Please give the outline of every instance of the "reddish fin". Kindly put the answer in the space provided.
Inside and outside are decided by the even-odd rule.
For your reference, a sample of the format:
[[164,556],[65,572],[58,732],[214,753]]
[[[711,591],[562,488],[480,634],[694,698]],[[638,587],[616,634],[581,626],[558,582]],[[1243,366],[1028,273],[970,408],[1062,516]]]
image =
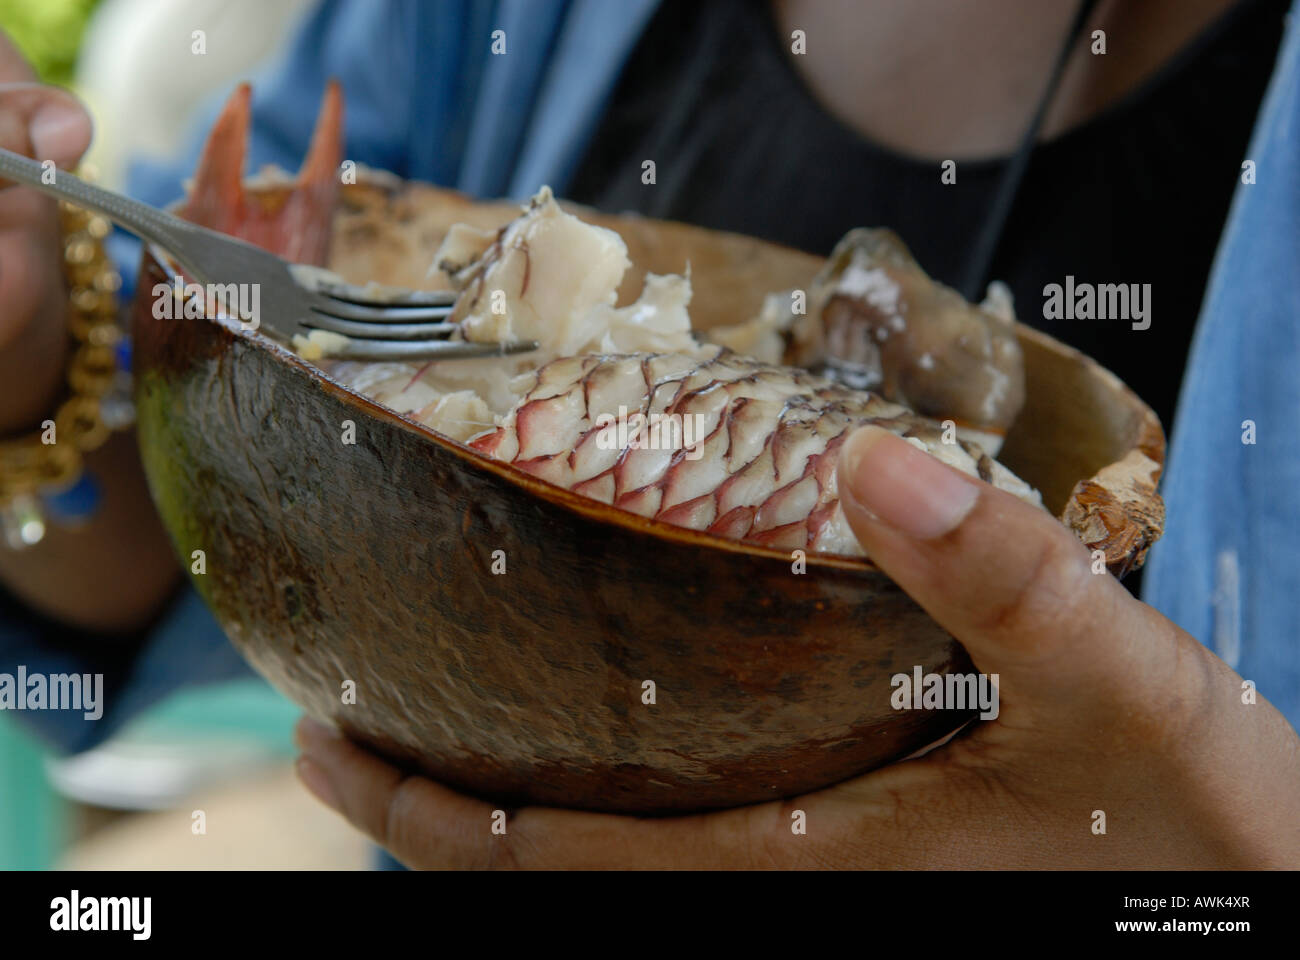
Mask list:
[[333,214],[339,187],[339,166],[341,162],[343,98],[337,81],[329,82],[307,156],[292,187],[250,193],[244,190],[242,180],[250,116],[251,88],[244,83],[235,90],[215,124],[202,153],[190,196],[180,215],[191,221],[248,241],[269,250],[289,261],[317,265],[327,264]]
[[215,123],[203,148],[188,200],[180,215],[188,220],[221,232],[239,235],[236,226],[241,219],[245,202],[242,184],[242,170],[247,144],[251,87],[245,83],[236,88]]

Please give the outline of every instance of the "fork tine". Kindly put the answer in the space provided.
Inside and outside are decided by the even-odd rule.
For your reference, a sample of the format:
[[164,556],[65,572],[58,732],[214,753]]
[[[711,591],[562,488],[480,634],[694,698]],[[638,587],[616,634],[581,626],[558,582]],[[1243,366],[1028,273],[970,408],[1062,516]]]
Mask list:
[[449,335],[457,329],[457,324],[438,322],[412,323],[380,323],[351,321],[317,313],[312,318],[303,320],[304,326],[326,330],[352,337],[385,340],[418,340],[434,338],[440,335]]
[[372,292],[367,293],[367,288],[343,283],[333,283],[325,281],[317,281],[310,289],[314,292],[332,300],[365,306],[452,306],[459,295],[453,291],[442,290],[430,291],[407,290],[395,295],[393,299],[380,299]]
[[47,182],[39,162],[0,147],[0,174],[100,213],[168,252],[157,257],[164,266],[173,260],[194,282],[228,285],[232,278],[263,288],[263,330],[287,342],[312,326],[344,335],[357,333],[333,357],[378,360],[435,360],[513,355],[537,349],[537,342],[493,343],[405,338],[451,332],[456,326],[445,320],[453,309],[454,296],[447,293],[400,295],[385,306],[330,297],[306,288],[287,264],[276,255],[245,240],[227,236],[126,197],[89,185],[69,173]]
[[373,323],[392,323],[424,321],[442,321],[452,314],[453,307],[449,304],[431,306],[409,305],[366,306],[335,299],[309,296],[312,309],[319,314],[343,319]]
[[329,354],[327,359],[390,360],[437,360],[493,357],[523,353],[537,349],[538,345],[534,340],[506,344],[440,340],[414,341],[389,341],[369,339],[351,339],[347,345]]

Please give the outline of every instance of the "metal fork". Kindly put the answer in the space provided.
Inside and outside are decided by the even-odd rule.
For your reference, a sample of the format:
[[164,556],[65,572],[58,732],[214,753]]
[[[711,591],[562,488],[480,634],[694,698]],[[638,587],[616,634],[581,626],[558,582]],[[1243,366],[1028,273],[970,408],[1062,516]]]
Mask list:
[[298,268],[259,247],[186,221],[122,195],[92,185],[63,170],[52,170],[25,156],[0,148],[0,175],[98,213],[171,254],[190,280],[210,289],[230,290],[230,285],[257,284],[259,309],[257,317],[230,316],[267,328],[287,341],[316,329],[348,336],[347,345],[327,351],[329,357],[374,360],[438,360],[515,354],[536,349],[536,342],[488,343],[448,340],[456,325],[447,321],[456,295],[450,293],[409,291],[392,301],[379,301],[367,295],[364,288],[343,284],[315,283],[314,289],[304,286],[294,274]]

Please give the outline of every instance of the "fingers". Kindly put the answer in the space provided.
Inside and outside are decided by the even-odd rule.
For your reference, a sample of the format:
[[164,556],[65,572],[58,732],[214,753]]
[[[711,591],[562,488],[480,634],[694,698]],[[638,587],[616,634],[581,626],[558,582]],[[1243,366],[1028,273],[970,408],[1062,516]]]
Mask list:
[[[967,771],[931,759],[898,764],[797,799],[688,816],[644,818],[535,807],[506,812],[418,776],[409,776],[306,717],[298,725],[299,776],[312,793],[404,863],[414,868],[529,869],[787,869],[959,865],[962,845],[949,838],[978,822],[984,813],[976,801],[990,797]],[[950,793],[964,799],[954,805],[947,803]]]
[[7,37],[0,31],[0,147],[23,153],[36,159],[52,159],[60,166],[71,165],[85,152],[91,140],[92,126],[89,114],[77,99],[67,91],[38,83],[36,75]]
[[[64,330],[61,322],[63,303],[56,204],[49,198],[27,189],[3,189],[10,184],[0,179],[0,302],[6,306],[0,314],[0,399],[4,400],[0,426],[5,432],[28,424],[32,417],[47,407],[61,376]],[[33,84],[0,85],[0,146],[66,167],[76,162],[90,140],[90,120],[74,97],[57,90]],[[20,352],[8,349],[17,341],[24,345]]]
[[[56,204],[49,198],[0,180],[0,303],[5,305],[0,314],[0,434],[30,426],[51,404],[62,379],[66,307],[59,253],[60,247]],[[78,100],[67,92],[35,83],[30,71],[5,38],[0,34],[0,146],[65,169],[75,164],[89,145],[93,131],[90,117]]]
[[677,818],[649,819],[532,807],[509,813],[420,777],[407,775],[313,720],[304,717],[297,727],[297,742],[303,753],[297,767],[300,778],[316,796],[408,866],[419,868],[551,868],[592,869],[618,867],[678,868],[764,865],[755,861],[749,836],[756,808]]
[[34,83],[0,83],[0,147],[24,154],[40,161],[52,160],[59,169],[73,166],[89,146],[93,131],[92,121],[84,106],[71,94],[63,90]]
[[36,82],[36,77],[33,70],[4,32],[0,30],[0,84],[23,82]]
[[58,254],[57,228],[52,224],[21,231],[0,231],[0,436],[31,428],[52,410],[63,382],[66,345],[62,313],[65,301]]
[[846,517],[869,556],[965,646],[982,672],[999,674],[1004,699],[1053,705],[1099,695],[1109,696],[1168,674],[1179,630],[1135,600],[1110,575],[1095,573],[1088,551],[1052,515],[962,473],[886,431],[867,426],[848,438],[840,458],[838,484]]
[[462,797],[424,778],[410,777],[342,737],[336,730],[303,717],[297,728],[297,741],[304,754],[297,763],[298,776],[316,796],[408,866],[450,868],[488,866],[491,810],[486,804]]

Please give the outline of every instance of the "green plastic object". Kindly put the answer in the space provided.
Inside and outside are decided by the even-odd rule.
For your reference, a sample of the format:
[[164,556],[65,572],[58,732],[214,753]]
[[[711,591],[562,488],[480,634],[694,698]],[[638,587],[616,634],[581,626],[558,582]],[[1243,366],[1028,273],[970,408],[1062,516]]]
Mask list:
[[44,770],[44,752],[12,719],[0,712],[0,870],[39,870],[51,867],[63,842],[66,805],[49,787]]
[[[117,736],[125,739],[175,741],[193,738],[198,750],[208,738],[248,741],[286,758],[295,754],[291,729],[302,711],[264,682],[256,678],[182,690],[127,725]],[[39,870],[53,867],[66,840],[68,803],[50,788],[44,768],[46,752],[11,719],[0,712],[0,870]]]
[[296,752],[292,742],[292,729],[302,711],[259,678],[251,678],[209,686],[185,689],[175,694],[128,725],[123,732],[124,736],[148,736],[154,733],[171,738],[188,733],[207,735],[215,734],[253,741],[285,756],[291,756]]

